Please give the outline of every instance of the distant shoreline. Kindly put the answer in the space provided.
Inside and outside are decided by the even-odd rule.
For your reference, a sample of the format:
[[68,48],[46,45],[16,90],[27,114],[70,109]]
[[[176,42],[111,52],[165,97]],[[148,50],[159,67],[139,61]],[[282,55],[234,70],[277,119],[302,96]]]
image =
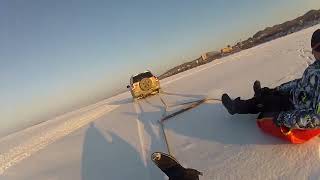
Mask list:
[[263,30],[259,31],[251,37],[246,40],[237,43],[231,47],[232,51],[227,53],[222,53],[221,50],[217,51],[207,52],[202,55],[198,58],[194,60],[181,64],[170,69],[164,73],[159,76],[161,80],[174,75],[202,65],[227,56],[241,51],[247,49],[251,48],[269,41],[271,41],[302,30],[311,27],[320,23],[320,10],[311,10],[295,19],[279,24],[275,25],[271,27],[268,27]]

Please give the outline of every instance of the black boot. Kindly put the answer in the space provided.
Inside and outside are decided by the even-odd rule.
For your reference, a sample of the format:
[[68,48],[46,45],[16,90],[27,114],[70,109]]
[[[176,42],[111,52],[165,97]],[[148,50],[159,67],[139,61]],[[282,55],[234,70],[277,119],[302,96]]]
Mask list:
[[253,88],[254,92],[254,96],[256,97],[260,97],[261,95],[261,85],[260,81],[256,80],[254,83]]
[[231,115],[238,113],[239,114],[256,114],[260,112],[263,107],[263,105],[257,102],[256,98],[254,98],[247,100],[241,100],[240,97],[239,97],[234,100],[231,99],[227,94],[223,94],[222,97],[222,103],[226,108]]
[[281,91],[280,93],[279,91],[275,89],[271,89],[267,87],[263,87],[262,89],[260,81],[256,80],[254,83],[253,87],[254,93],[254,97],[257,97],[258,99],[262,97],[262,96],[277,95],[281,95]]
[[245,100],[241,100],[239,96],[238,98],[237,98],[233,101],[233,105],[236,113],[241,114],[256,114],[262,111],[264,107],[263,104],[259,103],[256,97],[250,98],[252,99]]
[[222,98],[222,103],[231,115],[235,114],[236,112],[233,100],[226,94],[223,94],[221,100]]

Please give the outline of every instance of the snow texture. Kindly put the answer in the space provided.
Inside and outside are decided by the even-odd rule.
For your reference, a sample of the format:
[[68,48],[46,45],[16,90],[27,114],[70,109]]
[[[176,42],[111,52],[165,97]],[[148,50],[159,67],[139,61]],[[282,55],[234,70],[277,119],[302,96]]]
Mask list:
[[[160,180],[167,179],[163,173],[153,165],[150,159],[151,153],[155,151],[168,151],[159,122],[165,110],[158,95],[141,100],[133,102],[129,92],[127,92],[78,110],[72,112],[0,139],[0,179],[10,180],[15,179],[51,180],[62,179],[100,180],[104,179],[121,180],[128,179],[151,180]],[[164,122],[164,126],[170,151],[184,166],[194,168],[205,173],[201,180],[226,179],[320,179],[320,149],[318,137],[302,145],[288,144],[279,139],[263,134],[256,126],[255,119],[258,115],[229,115],[219,101],[209,101],[197,107]],[[257,79],[261,81],[263,86],[269,86],[274,87],[282,83],[299,77],[308,64],[314,61],[309,46],[312,32],[320,26],[318,25],[304,30],[229,56],[165,79],[161,83],[165,93],[160,96],[169,104],[178,104],[207,97],[214,98],[219,98],[224,91],[235,97],[249,98],[253,95],[252,84]],[[168,109],[168,113],[181,109],[183,105]]]

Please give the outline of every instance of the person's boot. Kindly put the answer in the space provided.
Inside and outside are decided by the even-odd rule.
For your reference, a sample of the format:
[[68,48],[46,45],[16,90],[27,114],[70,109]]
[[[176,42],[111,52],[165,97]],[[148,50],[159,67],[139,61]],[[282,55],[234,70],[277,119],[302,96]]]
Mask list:
[[222,98],[222,103],[227,110],[231,115],[235,114],[236,112],[233,100],[230,98],[228,94],[223,94],[221,100]]
[[222,103],[231,115],[233,115],[237,113],[240,114],[255,114],[260,112],[263,107],[263,105],[261,104],[256,104],[256,99],[254,98],[247,100],[241,100],[240,97],[239,97],[234,100],[231,99],[227,94],[223,94],[222,97]]
[[262,89],[260,82],[261,81],[256,80],[253,85],[254,94],[254,98],[255,97],[258,99],[262,98],[263,96],[267,96],[271,95],[271,96],[275,95],[277,96],[281,96],[284,94],[282,93],[275,88],[271,89],[272,88],[264,87]]
[[261,85],[260,81],[256,80],[254,83],[253,88],[254,92],[254,96],[256,97],[260,97],[261,95]]

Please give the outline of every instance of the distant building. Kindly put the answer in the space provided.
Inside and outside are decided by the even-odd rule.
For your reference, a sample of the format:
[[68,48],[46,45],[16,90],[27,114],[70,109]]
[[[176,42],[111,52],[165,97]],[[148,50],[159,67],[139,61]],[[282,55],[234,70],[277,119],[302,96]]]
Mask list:
[[201,55],[202,60],[206,60],[210,58],[210,57],[214,57],[220,55],[220,52],[216,51],[210,51],[212,52],[207,52]]
[[221,54],[231,53],[233,49],[229,44],[228,46],[223,48],[220,50]]

